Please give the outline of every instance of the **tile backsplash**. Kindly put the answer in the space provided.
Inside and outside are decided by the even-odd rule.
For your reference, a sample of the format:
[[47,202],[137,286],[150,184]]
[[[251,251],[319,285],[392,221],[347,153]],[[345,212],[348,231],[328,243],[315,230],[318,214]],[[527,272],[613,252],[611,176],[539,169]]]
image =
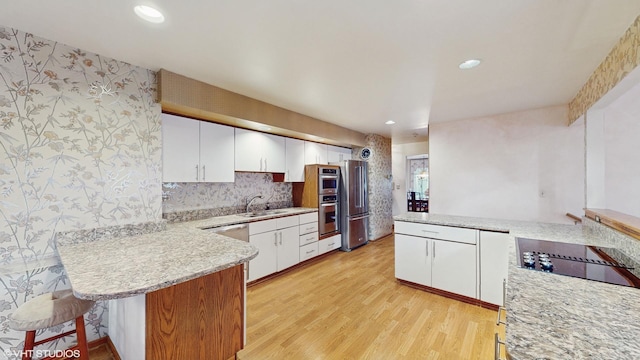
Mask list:
[[183,220],[193,220],[206,217],[244,212],[248,199],[256,195],[262,195],[264,199],[257,199],[253,202],[252,209],[263,208],[268,204],[270,208],[292,207],[292,183],[278,182],[273,182],[273,175],[269,173],[259,173],[235,172],[235,183],[163,183],[163,217],[170,221]]

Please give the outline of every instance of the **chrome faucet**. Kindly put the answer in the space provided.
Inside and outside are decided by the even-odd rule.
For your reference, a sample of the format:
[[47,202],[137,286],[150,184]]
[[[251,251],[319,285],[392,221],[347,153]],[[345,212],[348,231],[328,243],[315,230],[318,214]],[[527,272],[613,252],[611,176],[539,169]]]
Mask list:
[[249,211],[250,205],[251,205],[253,201],[257,198],[261,198],[262,200],[263,196],[261,195],[257,195],[251,198],[251,199],[247,201],[246,210],[247,214]]

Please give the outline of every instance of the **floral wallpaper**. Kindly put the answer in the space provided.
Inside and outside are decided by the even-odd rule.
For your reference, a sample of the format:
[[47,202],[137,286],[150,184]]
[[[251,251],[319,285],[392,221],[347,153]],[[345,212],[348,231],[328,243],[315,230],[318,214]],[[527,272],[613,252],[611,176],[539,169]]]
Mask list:
[[[392,228],[393,224],[392,207],[392,192],[391,139],[375,134],[368,134],[365,136],[366,146],[372,150],[372,154],[368,161],[368,187],[370,215],[369,226],[369,240],[376,240],[393,232]],[[359,159],[359,155],[361,148],[353,148],[352,152],[354,159]]]
[[573,99],[569,104],[569,124],[573,123],[604,95],[623,79],[627,74],[640,65],[640,16],[638,16],[634,22],[628,29],[601,64],[598,67]]
[[169,221],[184,221],[200,219],[215,216],[245,212],[247,200],[256,195],[263,195],[263,199],[258,198],[252,203],[251,210],[266,206],[268,202],[270,209],[292,207],[292,183],[278,182],[273,182],[273,175],[269,173],[257,173],[235,172],[235,183],[163,183],[163,216]]
[[[63,268],[58,262],[54,246],[54,233],[59,232],[161,220],[161,154],[160,105],[156,103],[156,81],[154,72],[0,25],[0,294],[0,355],[10,350],[20,351],[23,344],[24,332],[16,332],[8,328],[7,318],[21,304],[39,294],[70,287]],[[100,302],[85,316],[89,341],[104,336],[107,328],[106,304]],[[67,337],[45,346],[58,349],[67,348],[75,337]],[[46,331],[50,333],[59,333],[71,329],[68,323]]]

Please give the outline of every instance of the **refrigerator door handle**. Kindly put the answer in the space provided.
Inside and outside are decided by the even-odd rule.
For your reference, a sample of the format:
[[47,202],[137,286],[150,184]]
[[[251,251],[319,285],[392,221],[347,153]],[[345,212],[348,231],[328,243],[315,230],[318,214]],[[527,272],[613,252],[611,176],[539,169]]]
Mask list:
[[365,215],[363,216],[356,217],[350,218],[349,217],[349,221],[354,221],[359,220],[370,217],[370,215]]

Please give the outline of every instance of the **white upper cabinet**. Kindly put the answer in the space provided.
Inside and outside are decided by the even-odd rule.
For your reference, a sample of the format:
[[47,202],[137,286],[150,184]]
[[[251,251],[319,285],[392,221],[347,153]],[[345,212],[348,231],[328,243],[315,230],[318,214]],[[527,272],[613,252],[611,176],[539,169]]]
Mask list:
[[234,167],[234,129],[233,127],[200,121],[200,158],[201,172],[200,176],[202,182],[234,182],[235,178]]
[[284,173],[286,165],[285,156],[285,138],[280,136],[272,135],[249,130],[236,128],[235,131],[235,171]]
[[290,138],[286,138],[285,142],[286,154],[286,163],[285,182],[304,182],[304,172],[305,162],[304,141],[302,140]]
[[163,182],[234,182],[234,177],[233,159],[234,155],[234,139],[232,127],[162,113],[163,159]]
[[350,148],[345,148],[336,146],[328,145],[328,163],[334,163],[339,162],[345,160],[352,160],[352,153]]
[[313,142],[305,141],[304,146],[305,164],[328,164],[328,145]]

